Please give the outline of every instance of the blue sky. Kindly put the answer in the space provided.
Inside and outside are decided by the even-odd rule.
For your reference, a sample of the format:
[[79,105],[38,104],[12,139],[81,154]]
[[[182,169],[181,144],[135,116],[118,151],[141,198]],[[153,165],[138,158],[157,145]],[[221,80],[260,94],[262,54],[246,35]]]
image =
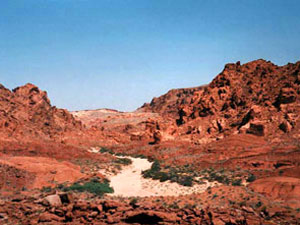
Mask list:
[[226,63],[239,61],[243,63],[260,58],[270,60],[279,65],[300,60],[300,1],[296,0],[98,0],[0,0],[0,82],[10,89],[30,82],[47,91],[53,105],[71,110],[109,108],[130,111],[173,88],[197,86],[208,83],[221,71]]

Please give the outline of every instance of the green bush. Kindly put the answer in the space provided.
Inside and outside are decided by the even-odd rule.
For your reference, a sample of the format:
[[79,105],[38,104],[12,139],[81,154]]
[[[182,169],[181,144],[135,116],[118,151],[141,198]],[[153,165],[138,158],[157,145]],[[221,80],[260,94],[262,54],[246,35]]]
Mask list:
[[242,179],[236,179],[232,181],[232,185],[235,186],[241,186],[242,184]]
[[135,207],[138,201],[138,199],[136,198],[132,198],[134,199],[131,199],[129,204],[133,207]]
[[101,147],[99,151],[101,153],[105,153],[114,154],[114,152],[110,149],[103,147]]
[[152,165],[150,170],[153,172],[159,172],[161,169],[160,164],[158,160],[155,160],[153,164]]
[[212,197],[212,199],[214,199],[218,197],[217,193],[216,195],[215,193]]
[[250,174],[250,175],[247,179],[246,181],[248,182],[252,182],[256,180],[256,176],[252,174]]
[[224,176],[220,175],[216,175],[215,178],[216,181],[220,183],[223,183],[225,178]]
[[52,191],[52,188],[49,186],[47,187],[43,187],[41,191],[43,192],[47,192],[45,193],[50,192]]
[[193,176],[181,175],[182,171],[183,172],[182,168],[174,168],[168,167],[168,169],[164,168],[164,171],[161,171],[162,169],[160,165],[159,161],[155,160],[152,165],[150,169],[142,172],[144,178],[151,178],[156,180],[160,180],[162,182],[169,180],[172,182],[175,182],[180,184],[184,186],[192,186],[193,184]]
[[146,156],[142,154],[136,154],[138,155],[134,155],[132,156],[136,158],[147,159],[147,156]]
[[180,185],[191,187],[193,184],[193,178],[189,176],[183,176],[185,177],[181,177],[183,178],[179,180],[179,184],[182,184]]
[[169,177],[167,173],[163,172],[158,172],[157,175],[157,179],[161,180],[159,181],[162,182],[169,180]]
[[75,183],[68,187],[64,188],[64,191],[73,191],[86,192],[84,191],[91,193],[101,196],[106,193],[112,193],[114,192],[113,188],[110,187],[109,183],[105,181],[106,182],[101,183],[97,180],[93,180],[89,182],[83,184]]
[[257,208],[261,207],[263,205],[261,201],[260,201],[254,206]]
[[128,165],[132,164],[132,160],[128,158],[119,158],[115,160],[114,159],[114,163],[116,163],[124,165]]

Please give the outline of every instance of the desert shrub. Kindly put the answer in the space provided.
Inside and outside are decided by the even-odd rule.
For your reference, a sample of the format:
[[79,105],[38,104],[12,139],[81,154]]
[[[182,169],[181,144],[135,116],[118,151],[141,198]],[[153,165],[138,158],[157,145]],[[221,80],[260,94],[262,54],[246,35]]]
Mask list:
[[229,178],[225,177],[225,179],[223,181],[224,184],[229,185],[230,183],[230,182]]
[[105,153],[114,154],[114,152],[110,149],[103,147],[101,147],[99,151],[101,153]]
[[58,184],[56,187],[57,189],[62,190],[66,187],[65,186],[64,184]]
[[252,174],[250,174],[250,177],[249,175],[246,181],[248,182],[252,182],[256,180],[256,176]]
[[212,197],[212,199],[214,199],[218,197],[217,193],[216,195],[215,193]]
[[162,182],[169,180],[172,182],[175,182],[180,184],[184,186],[192,186],[193,184],[193,176],[189,175],[190,176],[185,175],[181,175],[182,171],[182,168],[174,168],[168,167],[168,169],[164,168],[164,170],[163,172],[160,164],[159,161],[155,160],[152,165],[150,169],[142,172],[144,178],[151,178],[156,180],[160,180]]
[[246,201],[243,201],[239,203],[239,205],[240,207],[245,206],[246,206]]
[[235,186],[241,186],[242,184],[242,179],[236,179],[232,181],[232,185]]
[[207,190],[208,194],[211,194],[212,192],[211,187],[208,187]]
[[167,173],[163,172],[159,172],[158,175],[159,177],[157,178],[161,181],[159,182],[163,182],[169,180],[169,177]]
[[112,193],[114,192],[113,187],[112,189],[107,181],[105,181],[102,183],[101,183],[97,180],[92,180],[88,182],[83,184],[75,183],[68,187],[64,188],[64,191],[72,191],[87,192],[95,194],[101,196],[106,193]]
[[216,174],[215,177],[215,181],[220,182],[218,183],[223,183],[225,178],[224,176]]
[[181,178],[178,183],[184,186],[189,186],[190,188],[193,184],[193,178],[190,176],[184,176],[183,178],[182,176],[182,180]]
[[178,204],[176,203],[178,202],[173,202],[173,203],[169,205],[169,208],[175,209],[179,209],[180,208]]
[[151,167],[151,171],[156,172],[160,171],[161,169],[160,164],[158,160],[155,160]]
[[138,155],[134,155],[133,157],[138,158],[147,159],[147,156],[146,156],[142,154],[136,154]]
[[138,201],[138,199],[137,198],[133,198],[131,199],[129,204],[133,207],[135,207]]
[[231,200],[228,200],[230,205],[235,205],[236,202]]
[[132,164],[132,160],[128,158],[119,158],[115,160],[114,161],[114,162],[120,164],[124,165],[128,165]]
[[47,193],[52,191],[52,189],[49,185],[48,187],[43,187],[41,191],[44,192],[46,192]]
[[261,207],[262,206],[262,202],[260,201],[254,206],[257,208]]

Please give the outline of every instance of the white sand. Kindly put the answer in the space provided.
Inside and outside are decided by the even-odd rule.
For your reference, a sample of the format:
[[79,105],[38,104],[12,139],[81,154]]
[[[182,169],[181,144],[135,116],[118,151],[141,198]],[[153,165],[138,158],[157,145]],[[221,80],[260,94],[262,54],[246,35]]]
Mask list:
[[132,160],[132,164],[128,166],[123,167],[122,171],[116,175],[106,173],[102,171],[111,181],[110,185],[114,188],[113,196],[132,197],[160,196],[176,196],[204,192],[207,188],[207,187],[215,185],[217,183],[196,184],[192,187],[187,187],[180,185],[176,183],[171,183],[170,181],[162,182],[156,180],[143,178],[142,173],[143,170],[146,170],[151,168],[152,163],[145,159],[136,158],[128,157],[124,157]]

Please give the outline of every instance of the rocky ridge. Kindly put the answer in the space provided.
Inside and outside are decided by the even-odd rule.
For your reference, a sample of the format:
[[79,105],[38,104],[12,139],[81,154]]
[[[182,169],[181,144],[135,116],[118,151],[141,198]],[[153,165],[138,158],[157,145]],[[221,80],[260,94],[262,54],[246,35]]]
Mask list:
[[[68,113],[68,111],[52,107],[46,93],[30,83],[11,91],[0,85],[0,172],[0,222],[60,224],[66,223],[121,224],[135,223],[143,224],[145,220],[166,224],[296,224],[299,220],[300,194],[299,196],[300,179],[299,122],[300,62],[279,66],[264,60],[257,60],[242,65],[238,62],[226,65],[224,69],[209,85],[195,88],[172,90],[134,112],[128,113],[109,110],[100,110]],[[122,169],[113,155],[108,154],[107,151],[133,156],[140,156],[160,162],[160,173],[169,176],[189,175],[193,184],[195,176],[219,182],[216,187],[208,188],[204,193],[175,197],[152,197],[136,199],[113,198],[108,196],[100,197],[74,191],[61,193],[60,185],[69,185],[82,179],[98,178],[105,179],[99,170],[105,168]],[[52,193],[42,193],[40,188],[49,186]],[[93,146],[97,154],[88,151]]]
[[7,138],[11,137],[15,139],[25,139],[25,137],[32,139],[60,139],[66,133],[74,130],[79,131],[83,128],[81,122],[77,120],[66,110],[57,108],[52,106],[46,92],[40,90],[39,88],[32,84],[27,84],[11,91],[7,89],[2,85],[0,87],[0,130],[2,138],[6,137]]

